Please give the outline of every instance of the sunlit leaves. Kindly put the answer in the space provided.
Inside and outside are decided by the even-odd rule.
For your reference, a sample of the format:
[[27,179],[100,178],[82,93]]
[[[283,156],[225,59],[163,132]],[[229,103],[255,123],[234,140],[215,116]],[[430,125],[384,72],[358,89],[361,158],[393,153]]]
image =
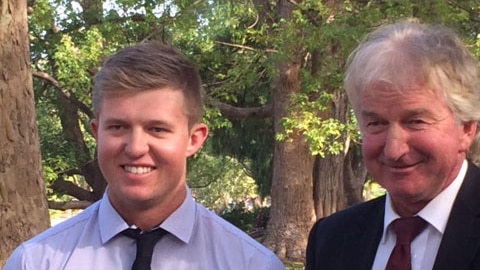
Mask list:
[[230,129],[232,126],[231,121],[222,117],[220,112],[217,108],[207,107],[206,107],[204,111],[204,122],[208,125],[211,130],[220,129]]
[[55,17],[58,16],[54,7],[50,5],[48,0],[39,0],[35,2],[35,6],[33,14],[29,16],[29,25],[31,36],[31,42],[35,42],[35,41],[44,37],[47,33],[47,31],[51,30],[55,23]]
[[309,145],[311,154],[323,156],[330,154],[338,154],[344,149],[343,141],[345,137],[341,138],[346,129],[346,125],[333,118],[326,118],[322,117],[322,113],[331,109],[324,106],[331,100],[331,96],[323,92],[323,97],[317,101],[312,102],[308,100],[308,95],[295,95],[291,97],[295,100],[291,108],[289,116],[282,119],[281,124],[283,132],[276,134],[276,140],[286,141],[290,140],[290,133],[299,132],[303,134],[306,141]]
[[53,59],[56,65],[57,77],[61,87],[69,89],[72,94],[78,93],[80,96],[90,92],[91,86],[91,80],[92,74],[90,70],[97,65],[102,54],[102,38],[99,32],[94,27],[85,33],[85,40],[80,44],[74,44],[70,36],[66,35],[63,36],[59,44],[57,44]]

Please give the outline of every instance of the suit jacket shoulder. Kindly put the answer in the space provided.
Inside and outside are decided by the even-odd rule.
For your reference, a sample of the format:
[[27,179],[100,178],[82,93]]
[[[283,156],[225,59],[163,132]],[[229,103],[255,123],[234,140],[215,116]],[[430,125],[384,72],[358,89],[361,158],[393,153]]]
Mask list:
[[311,270],[315,269],[344,270],[353,269],[357,270],[366,269],[371,269],[376,252],[383,230],[383,221],[385,201],[385,195],[381,197],[353,206],[321,219],[316,222],[310,233],[307,247],[306,262],[306,269]]
[[458,270],[475,269],[480,269],[480,169],[472,163],[469,163],[468,169],[465,178],[454,202],[437,255],[433,269],[438,270],[447,270],[454,269]]

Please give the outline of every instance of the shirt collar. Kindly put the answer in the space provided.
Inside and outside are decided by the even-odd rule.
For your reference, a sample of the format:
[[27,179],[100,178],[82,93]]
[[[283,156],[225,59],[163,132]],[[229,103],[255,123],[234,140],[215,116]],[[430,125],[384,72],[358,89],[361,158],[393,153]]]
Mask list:
[[100,235],[102,243],[104,244],[119,233],[130,227],[128,225],[113,207],[110,202],[106,190],[101,200],[99,208],[98,217],[100,231]]
[[450,213],[459,190],[464,180],[468,166],[468,163],[465,159],[457,176],[451,184],[431,201],[417,214],[421,217],[443,234],[445,230],[448,220]]
[[[159,226],[182,241],[188,243],[193,233],[195,222],[196,205],[191,195],[189,188],[187,186],[187,192],[184,202]],[[101,242],[105,243],[118,234],[129,227],[128,225],[113,207],[108,198],[107,192],[105,192],[100,202],[98,217],[99,223]]]
[[[456,197],[465,177],[468,166],[468,162],[464,160],[457,176],[451,184],[426,205],[423,209],[419,211],[417,215],[421,217],[442,234],[444,233],[452,207]],[[394,211],[389,194],[387,193],[385,202],[385,206],[384,227],[382,241],[387,241],[388,234],[387,233],[387,229],[392,222],[400,216]]]
[[182,241],[186,243],[190,241],[193,231],[195,224],[196,208],[196,204],[194,200],[188,187],[186,188],[187,192],[186,197],[184,201],[177,210],[172,213],[161,225],[160,227],[164,229]]

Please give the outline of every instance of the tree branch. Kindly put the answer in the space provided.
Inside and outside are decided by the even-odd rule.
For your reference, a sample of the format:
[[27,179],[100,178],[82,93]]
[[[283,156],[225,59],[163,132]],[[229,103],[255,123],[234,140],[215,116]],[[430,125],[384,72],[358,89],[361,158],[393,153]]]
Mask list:
[[[227,46],[238,48],[251,51],[256,51],[259,50],[252,47],[238,44],[234,44],[220,41],[215,41],[215,43]],[[270,49],[266,49],[263,51],[270,53],[277,53],[278,51],[279,50]]]
[[189,183],[189,188],[194,189],[200,189],[205,188],[218,181],[218,179],[214,179],[210,181],[206,183],[205,183],[202,185],[190,185]]
[[94,201],[93,194],[93,193],[82,188],[69,181],[66,181],[62,179],[57,179],[49,186],[53,189],[58,192],[64,193],[68,195],[72,196],[80,200],[93,201]]
[[48,208],[51,209],[60,210],[79,209],[84,209],[91,205],[93,203],[90,201],[67,201],[63,202],[53,201],[48,201]]
[[457,1],[449,1],[447,2],[454,6],[468,13],[469,14],[469,18],[471,21],[478,22],[480,21],[478,18],[479,17],[474,17],[475,13],[473,12],[471,8],[464,6]]
[[91,118],[95,118],[94,117],[93,113],[90,108],[83,103],[71,97],[67,89],[60,87],[59,83],[57,80],[47,73],[39,71],[32,71],[32,76],[40,79],[46,82],[62,93],[72,104]]
[[80,170],[76,168],[70,168],[72,169],[68,169],[57,173],[58,176],[67,175],[65,176],[81,175],[82,175],[82,174],[81,170]]
[[253,107],[245,108],[237,107],[224,103],[215,100],[207,97],[205,101],[206,104],[219,109],[222,115],[229,119],[237,119],[256,118],[254,119],[268,118],[272,117],[272,107],[270,103],[263,106],[257,107]]

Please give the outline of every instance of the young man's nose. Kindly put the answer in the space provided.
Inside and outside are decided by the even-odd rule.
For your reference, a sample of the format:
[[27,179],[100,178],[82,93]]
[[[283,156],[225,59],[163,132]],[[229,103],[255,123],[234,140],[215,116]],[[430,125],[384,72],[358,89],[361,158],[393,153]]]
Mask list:
[[134,157],[143,155],[149,151],[148,136],[142,131],[133,129],[130,134],[126,136],[125,145],[125,152],[129,155]]

